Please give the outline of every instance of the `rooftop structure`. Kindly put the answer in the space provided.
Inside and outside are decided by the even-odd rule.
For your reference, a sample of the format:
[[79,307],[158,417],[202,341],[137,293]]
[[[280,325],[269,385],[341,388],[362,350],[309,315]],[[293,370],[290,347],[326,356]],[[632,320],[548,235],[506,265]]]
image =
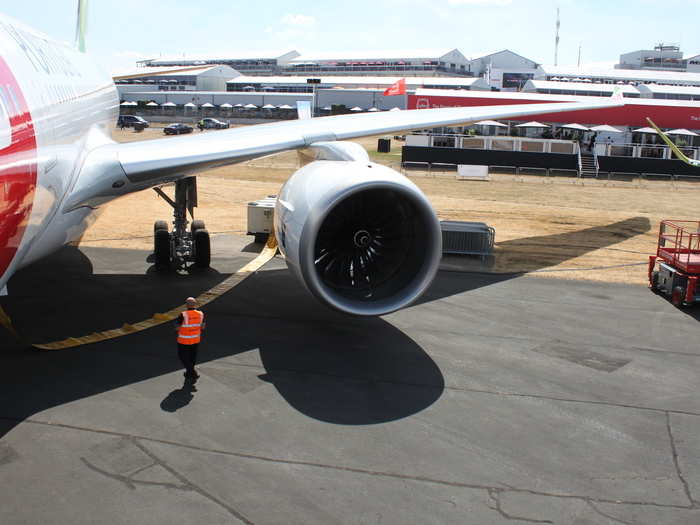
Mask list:
[[655,46],[653,50],[640,50],[620,55],[620,61],[615,67],[621,69],[640,69],[655,70],[684,71],[686,68],[686,62],[683,58],[683,54],[678,45],[666,45],[662,43]]
[[136,65],[147,67],[163,67],[197,65],[223,64],[249,74],[268,74],[276,72],[280,67],[286,64],[291,60],[299,56],[298,51],[292,50],[290,51],[239,51],[228,53],[218,53],[214,55],[182,56],[161,57],[139,61]]
[[568,81],[580,81],[584,79],[597,83],[636,84],[645,84],[652,83],[664,85],[677,85],[700,86],[700,72],[634,70],[609,68],[583,68],[560,66],[543,66],[534,79],[543,80]]
[[442,74],[467,75],[467,69],[468,59],[457,49],[424,49],[420,50],[394,50],[314,53],[300,56],[292,60],[281,72],[285,74],[308,73],[338,73],[360,75],[415,75],[420,76]]
[[[239,76],[227,81],[227,91],[262,91],[311,92],[315,89],[332,88],[366,88],[385,89],[403,77],[373,76],[321,76],[317,77],[299,76]],[[453,89],[472,89],[489,90],[490,86],[482,78],[454,77],[441,77],[406,77],[406,86],[409,90],[425,87]]]

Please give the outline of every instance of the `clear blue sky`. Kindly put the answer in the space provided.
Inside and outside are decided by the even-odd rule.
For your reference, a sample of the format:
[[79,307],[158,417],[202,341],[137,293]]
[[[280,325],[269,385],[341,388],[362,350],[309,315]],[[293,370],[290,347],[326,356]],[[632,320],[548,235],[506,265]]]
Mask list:
[[[620,53],[651,47],[657,42],[678,43],[685,54],[700,54],[700,0],[355,0],[351,2],[325,2],[265,0],[258,2],[234,2],[230,0],[90,0],[87,49],[112,70],[128,67],[138,58],[161,54],[212,53],[227,50],[297,50],[301,52],[385,49],[458,48],[469,57],[506,48],[544,64],[553,64],[556,7],[561,9],[560,65],[576,64],[579,43],[582,47],[582,63],[616,62]],[[22,0],[0,6],[1,11],[58,39],[73,41],[77,0]]]

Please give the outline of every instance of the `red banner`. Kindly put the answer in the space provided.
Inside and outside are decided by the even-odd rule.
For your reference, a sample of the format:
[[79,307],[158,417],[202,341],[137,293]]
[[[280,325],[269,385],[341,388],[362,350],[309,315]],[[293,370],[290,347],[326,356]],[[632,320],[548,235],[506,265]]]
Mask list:
[[402,78],[393,84],[383,92],[383,96],[389,96],[404,95],[406,92],[406,79]]

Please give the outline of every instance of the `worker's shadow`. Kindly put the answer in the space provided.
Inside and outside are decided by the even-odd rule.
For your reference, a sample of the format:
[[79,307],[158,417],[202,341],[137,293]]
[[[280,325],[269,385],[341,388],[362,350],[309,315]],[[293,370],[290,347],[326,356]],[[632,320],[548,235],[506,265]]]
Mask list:
[[181,388],[172,391],[160,402],[160,407],[163,411],[170,412],[174,412],[188,405],[192,400],[197,389],[193,382],[186,379]]

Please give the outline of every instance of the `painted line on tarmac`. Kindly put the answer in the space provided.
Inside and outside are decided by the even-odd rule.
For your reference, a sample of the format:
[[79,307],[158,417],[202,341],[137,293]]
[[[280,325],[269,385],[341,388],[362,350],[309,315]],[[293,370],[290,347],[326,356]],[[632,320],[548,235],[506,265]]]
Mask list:
[[[186,309],[185,305],[181,305],[164,313],[156,313],[150,318],[133,324],[125,323],[120,328],[99,332],[92,333],[81,337],[71,337],[61,340],[47,343],[35,344],[29,344],[40,350],[61,350],[121,337],[146,330],[174,320]],[[271,233],[265,246],[258,256],[226,279],[209,290],[196,297],[198,306],[206,305],[232,289],[258,270],[273,258],[277,252],[277,244],[274,234]],[[19,338],[18,334],[14,329],[8,316],[0,308],[0,324],[4,325],[12,333]]]

